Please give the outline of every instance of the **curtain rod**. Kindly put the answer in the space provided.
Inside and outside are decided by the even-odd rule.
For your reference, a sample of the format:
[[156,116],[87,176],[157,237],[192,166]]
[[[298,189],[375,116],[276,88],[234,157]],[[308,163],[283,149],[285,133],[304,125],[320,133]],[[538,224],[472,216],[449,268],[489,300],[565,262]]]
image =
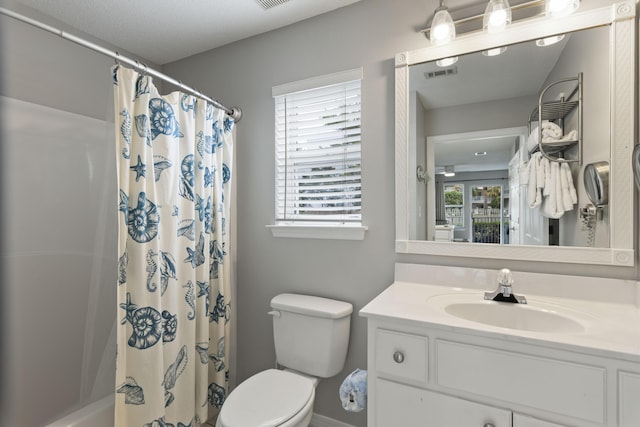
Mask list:
[[238,107],[234,107],[230,108],[226,107],[219,102],[211,98],[173,78],[168,76],[137,61],[122,55],[118,53],[74,35],[12,11],[0,6],[0,14],[2,14],[20,21],[56,35],[64,39],[72,42],[114,59],[119,62],[127,64],[137,70],[165,81],[195,96],[203,99],[223,110],[237,123],[242,117],[242,110]]

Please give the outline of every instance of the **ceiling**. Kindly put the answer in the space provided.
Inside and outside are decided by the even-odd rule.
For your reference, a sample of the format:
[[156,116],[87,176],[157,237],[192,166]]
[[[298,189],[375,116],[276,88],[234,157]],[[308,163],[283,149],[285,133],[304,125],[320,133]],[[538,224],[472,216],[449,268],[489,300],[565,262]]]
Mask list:
[[20,3],[37,10],[79,30],[159,65],[169,63],[201,52],[282,27],[355,3],[360,0],[175,0],[169,1],[147,0],[71,0],[60,1],[42,0],[16,0]]
[[[410,66],[410,87],[418,92],[423,105],[427,110],[526,96],[537,95],[561,54],[570,36],[566,36],[564,40],[554,45],[543,48],[538,47],[531,41],[509,46],[506,52],[498,56],[488,57],[478,52],[461,56],[455,64],[449,67],[441,68],[431,61]],[[444,69],[455,69],[455,73],[426,79],[425,73],[442,71]]]
[[[544,48],[536,47],[534,40],[510,46],[505,53],[498,56],[488,57],[479,52],[461,56],[455,64],[449,67],[439,67],[433,62],[412,65],[409,69],[410,88],[417,92],[420,100],[426,110],[439,109],[513,98],[537,96],[547,77],[555,65],[571,35],[567,35],[560,43]],[[466,134],[460,134],[460,140],[449,139],[446,143],[436,144],[435,163],[439,171],[445,165],[456,165],[456,172],[487,171],[507,169],[509,161],[513,155],[517,136],[471,138]],[[439,73],[437,77],[426,78],[428,73]],[[476,156],[475,152],[486,152],[486,155]],[[440,73],[447,69],[454,71],[447,74]]]

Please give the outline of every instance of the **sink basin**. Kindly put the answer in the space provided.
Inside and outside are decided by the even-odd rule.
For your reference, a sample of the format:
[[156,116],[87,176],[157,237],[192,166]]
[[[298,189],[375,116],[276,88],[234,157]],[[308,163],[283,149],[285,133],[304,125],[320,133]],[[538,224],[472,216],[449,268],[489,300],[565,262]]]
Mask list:
[[533,308],[527,305],[488,301],[476,303],[456,303],[445,306],[445,311],[454,316],[476,322],[505,328],[539,332],[566,333],[577,333],[584,332],[583,325],[572,319],[549,310]]
[[530,300],[528,304],[520,304],[491,301],[484,300],[481,294],[448,294],[430,298],[431,302],[435,304],[446,313],[452,316],[470,321],[492,326],[525,331],[549,333],[568,333],[572,334],[585,332],[585,328],[581,322],[580,316],[572,310],[564,307]]

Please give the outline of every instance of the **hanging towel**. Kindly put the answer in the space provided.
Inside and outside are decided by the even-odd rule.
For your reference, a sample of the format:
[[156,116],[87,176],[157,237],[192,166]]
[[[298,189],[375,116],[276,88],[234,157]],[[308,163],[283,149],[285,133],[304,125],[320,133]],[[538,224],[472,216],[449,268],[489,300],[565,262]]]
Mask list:
[[577,203],[578,200],[576,190],[574,186],[573,181],[572,174],[569,165],[566,163],[562,163],[560,170],[561,174],[563,191],[563,198],[564,210],[568,211],[573,209],[573,205]]
[[366,408],[367,392],[367,371],[364,370],[357,369],[347,376],[339,388],[339,393],[343,408],[347,411],[352,412],[359,412]]
[[577,203],[577,196],[572,177],[571,171],[567,163],[560,163],[553,161],[550,164],[550,171],[548,184],[545,188],[544,192],[543,209],[542,207],[543,215],[549,218],[559,219],[568,211],[573,210],[573,206]]
[[560,200],[560,210],[558,204],[559,186],[560,182],[559,177],[559,166],[557,162],[551,162],[551,170],[549,183],[550,183],[549,187],[545,189],[546,193],[542,205],[542,212],[544,216],[549,218],[558,219],[562,216],[564,212],[562,209],[561,197]]
[[550,162],[546,157],[541,157],[538,175],[538,186],[541,190],[543,196],[549,196],[549,191],[552,185],[551,180],[551,169]]
[[530,208],[535,208],[541,204],[542,200],[542,193],[544,186],[544,175],[541,175],[541,163],[542,157],[540,153],[534,153],[528,163],[526,170],[528,177],[525,181],[527,182],[527,201]]

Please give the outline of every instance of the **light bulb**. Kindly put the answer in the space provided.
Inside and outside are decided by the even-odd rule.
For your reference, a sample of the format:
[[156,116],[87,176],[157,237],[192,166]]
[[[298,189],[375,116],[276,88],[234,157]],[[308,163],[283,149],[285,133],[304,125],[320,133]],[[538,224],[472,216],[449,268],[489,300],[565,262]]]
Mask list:
[[445,44],[456,38],[456,33],[454,24],[446,6],[442,5],[436,10],[431,26],[430,37],[430,41],[432,45],[440,45]]
[[445,41],[449,39],[450,38],[450,34],[448,25],[444,24],[441,24],[432,29],[433,38],[436,42],[441,41]]
[[545,13],[548,17],[555,18],[563,17],[569,15],[575,11],[579,6],[581,0],[547,0],[545,6]]

